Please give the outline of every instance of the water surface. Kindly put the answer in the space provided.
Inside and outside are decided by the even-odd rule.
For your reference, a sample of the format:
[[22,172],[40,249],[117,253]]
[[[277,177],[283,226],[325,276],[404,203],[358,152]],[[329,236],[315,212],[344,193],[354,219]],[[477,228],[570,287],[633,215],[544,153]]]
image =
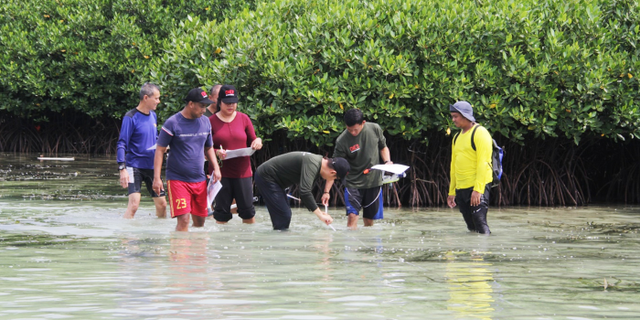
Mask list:
[[143,201],[134,221],[121,219],[127,203],[125,191],[119,187],[114,158],[82,159],[71,162],[38,162],[34,156],[0,156],[0,161],[0,319],[466,319],[637,319],[640,311],[636,298],[640,292],[639,265],[639,207],[622,206],[592,206],[581,208],[490,208],[489,223],[494,234],[488,237],[466,232],[459,212],[443,208],[401,209],[385,208],[385,220],[371,228],[348,231],[342,208],[330,208],[337,231],[331,230],[305,209],[295,208],[290,232],[272,231],[266,208],[257,207],[256,225],[242,225],[237,217],[223,227],[208,219],[205,227],[188,233],[174,233],[175,219],[156,219],[152,201],[143,193]]

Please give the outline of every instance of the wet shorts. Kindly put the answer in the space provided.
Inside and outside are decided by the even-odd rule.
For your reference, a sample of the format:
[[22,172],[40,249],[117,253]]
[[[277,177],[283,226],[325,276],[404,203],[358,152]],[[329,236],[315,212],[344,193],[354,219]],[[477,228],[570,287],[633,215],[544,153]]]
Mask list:
[[144,182],[150,195],[153,197],[162,197],[167,196],[163,189],[160,195],[156,194],[152,187],[153,181],[153,169],[142,169],[131,167],[126,167],[127,172],[129,176],[128,193],[129,195],[133,193],[141,193],[142,182]]
[[375,220],[383,219],[382,188],[383,187],[375,187],[373,188],[363,189],[345,188],[344,198],[345,196],[346,213],[347,215],[352,214],[359,215],[359,211],[362,209],[364,218]]
[[189,213],[197,216],[204,217],[208,217],[207,202],[206,181],[196,182],[185,182],[177,180],[167,180],[167,187],[172,218]]

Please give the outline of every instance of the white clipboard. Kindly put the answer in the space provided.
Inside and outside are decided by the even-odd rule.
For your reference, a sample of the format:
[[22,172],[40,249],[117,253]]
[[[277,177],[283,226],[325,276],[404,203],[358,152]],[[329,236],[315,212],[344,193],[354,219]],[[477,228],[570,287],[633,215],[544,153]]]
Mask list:
[[406,170],[410,168],[410,166],[408,166],[400,164],[378,164],[380,165],[375,165],[370,168],[372,169],[379,170],[393,173],[394,174],[399,175],[403,174]]
[[250,156],[255,153],[255,150],[250,147],[246,147],[248,148],[244,148],[232,150],[226,150],[226,156],[224,160],[240,157]]

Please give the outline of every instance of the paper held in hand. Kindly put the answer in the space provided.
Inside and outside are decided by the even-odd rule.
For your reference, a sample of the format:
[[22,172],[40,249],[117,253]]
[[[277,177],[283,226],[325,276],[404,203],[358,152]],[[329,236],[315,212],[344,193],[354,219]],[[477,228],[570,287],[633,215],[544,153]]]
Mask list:
[[370,168],[374,169],[393,173],[394,174],[400,175],[410,168],[410,167],[405,165],[399,164],[378,164],[380,165],[375,165]]
[[213,174],[212,174],[207,187],[207,202],[209,207],[214,200],[216,196],[221,189],[222,185],[220,181],[213,182],[214,177]]
[[244,148],[232,150],[226,150],[226,155],[225,160],[232,159],[232,158],[250,156],[256,151],[250,147],[246,147],[248,148]]

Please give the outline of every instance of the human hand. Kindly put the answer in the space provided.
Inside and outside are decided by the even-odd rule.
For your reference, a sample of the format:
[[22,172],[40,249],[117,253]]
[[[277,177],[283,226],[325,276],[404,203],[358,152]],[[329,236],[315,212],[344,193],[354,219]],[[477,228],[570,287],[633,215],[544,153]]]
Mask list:
[[480,205],[481,197],[482,194],[474,190],[472,193],[470,203],[471,206],[476,206]]
[[333,222],[333,218],[327,213],[321,211],[320,208],[317,208],[314,212],[318,218],[326,224],[329,225]]
[[160,179],[154,178],[152,186],[152,190],[153,189],[155,193],[159,195],[163,191],[163,187],[162,180]]
[[226,150],[222,149],[216,149],[216,155],[219,159],[223,160],[225,159],[227,155]]
[[330,194],[328,193],[324,193],[321,199],[322,199],[321,201],[324,206],[328,206],[330,198]]
[[129,175],[127,170],[125,169],[119,171],[120,178],[119,180],[120,184],[123,188],[127,188],[129,183]]
[[452,208],[456,207],[455,195],[449,195],[447,198],[447,203],[450,208]]
[[251,148],[255,150],[260,150],[262,147],[263,146],[261,138],[256,138],[251,144]]
[[318,217],[321,221],[322,221],[327,225],[328,225],[332,224],[333,220],[333,219],[329,214],[323,213],[322,215]]
[[214,177],[214,182],[222,180],[221,179],[221,173],[219,169],[215,169],[212,173]]

